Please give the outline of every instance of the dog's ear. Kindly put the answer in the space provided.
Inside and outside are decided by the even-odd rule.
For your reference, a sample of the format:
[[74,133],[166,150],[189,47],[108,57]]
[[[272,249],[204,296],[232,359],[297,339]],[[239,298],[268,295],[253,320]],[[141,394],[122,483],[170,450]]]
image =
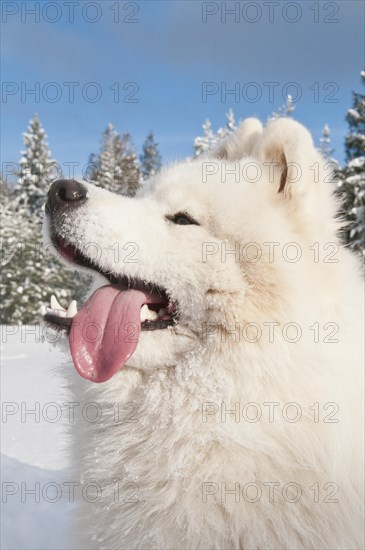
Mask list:
[[307,191],[308,183],[314,181],[314,170],[313,166],[316,161],[322,160],[315,149],[311,135],[302,125],[292,119],[282,118],[270,122],[263,132],[260,140],[255,143],[253,154],[257,159],[272,168],[271,173],[273,181],[277,187],[277,192],[286,197],[291,197],[295,195],[300,195]]
[[245,156],[250,156],[254,148],[257,141],[261,135],[263,130],[261,122],[255,118],[248,118],[243,121],[235,131],[212,151],[211,156],[219,159],[231,161],[236,161],[241,159]]
[[265,186],[268,185],[271,193],[280,201],[284,200],[289,208],[290,214],[297,217],[311,231],[320,225],[323,236],[328,230],[332,239],[338,227],[336,216],[338,205],[334,195],[333,168],[330,163],[325,161],[315,147],[310,133],[300,124],[294,120],[282,118],[269,123],[263,132],[261,138],[256,144],[252,156],[264,165],[268,165],[269,174],[265,173]]

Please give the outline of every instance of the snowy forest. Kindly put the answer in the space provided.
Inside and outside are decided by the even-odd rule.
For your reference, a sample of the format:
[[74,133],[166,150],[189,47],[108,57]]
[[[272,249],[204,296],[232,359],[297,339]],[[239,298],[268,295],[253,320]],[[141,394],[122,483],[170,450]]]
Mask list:
[[[23,135],[24,147],[22,151],[15,185],[9,184],[3,176],[0,181],[1,199],[1,262],[2,272],[0,288],[1,309],[0,322],[4,324],[32,324],[40,321],[54,289],[61,289],[58,298],[65,303],[81,296],[88,282],[87,276],[67,270],[43,247],[41,229],[43,209],[49,185],[54,180],[63,176],[56,171],[57,163],[52,157],[45,131],[37,114],[29,122],[27,130]],[[345,116],[348,124],[348,131],[344,139],[346,161],[342,167],[336,159],[336,152],[332,149],[330,127],[325,123],[318,147],[323,157],[333,164],[335,172],[334,191],[341,199],[342,208],[340,214],[345,221],[342,238],[348,247],[361,257],[365,256],[365,95],[358,92],[353,92],[352,103]],[[133,196],[146,179],[160,171],[162,161],[157,142],[152,132],[147,135],[140,155],[138,156],[129,133],[119,134],[113,124],[109,123],[102,135],[99,153],[90,154],[86,180],[116,193]],[[235,130],[237,124],[233,110],[228,110],[226,124],[214,132],[210,120],[206,120],[202,127],[203,135],[196,137],[192,146],[192,155],[197,157],[208,151]],[[286,104],[271,115],[269,119],[294,116],[295,107],[289,95]],[[365,83],[365,72],[361,71],[362,86]]]

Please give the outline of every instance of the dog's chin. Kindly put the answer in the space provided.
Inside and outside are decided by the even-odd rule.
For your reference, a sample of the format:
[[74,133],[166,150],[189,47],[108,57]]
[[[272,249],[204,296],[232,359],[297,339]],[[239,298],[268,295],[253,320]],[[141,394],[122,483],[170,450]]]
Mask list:
[[146,332],[142,332],[140,338],[137,348],[127,362],[125,366],[148,372],[161,368],[174,367],[181,360],[182,356],[194,350],[198,345],[198,338],[189,330],[180,325],[171,329],[165,330]]

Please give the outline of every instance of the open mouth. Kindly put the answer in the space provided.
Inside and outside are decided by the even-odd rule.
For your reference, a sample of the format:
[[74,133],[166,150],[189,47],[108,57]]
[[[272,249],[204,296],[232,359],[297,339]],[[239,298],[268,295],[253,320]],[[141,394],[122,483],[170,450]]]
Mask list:
[[76,302],[72,301],[67,310],[60,305],[54,296],[44,318],[46,322],[54,327],[68,332],[72,358],[76,368],[83,377],[96,382],[103,382],[112,377],[126,362],[136,349],[141,331],[159,330],[168,329],[176,323],[177,317],[176,303],[171,300],[165,290],[155,284],[125,277],[118,277],[104,270],[80,251],[77,246],[58,236],[53,236],[53,243],[61,255],[71,262],[101,273],[110,283],[96,290],[78,312]]

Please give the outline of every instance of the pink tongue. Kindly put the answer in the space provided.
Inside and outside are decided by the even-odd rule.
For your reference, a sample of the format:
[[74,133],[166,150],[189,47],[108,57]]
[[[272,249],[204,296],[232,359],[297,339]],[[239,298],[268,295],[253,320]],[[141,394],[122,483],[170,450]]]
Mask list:
[[139,290],[122,290],[108,285],[95,291],[82,308],[73,319],[69,338],[71,353],[75,367],[81,376],[94,382],[103,382],[111,378],[126,362],[136,349],[141,329],[140,311],[143,304],[153,302],[153,297]]

